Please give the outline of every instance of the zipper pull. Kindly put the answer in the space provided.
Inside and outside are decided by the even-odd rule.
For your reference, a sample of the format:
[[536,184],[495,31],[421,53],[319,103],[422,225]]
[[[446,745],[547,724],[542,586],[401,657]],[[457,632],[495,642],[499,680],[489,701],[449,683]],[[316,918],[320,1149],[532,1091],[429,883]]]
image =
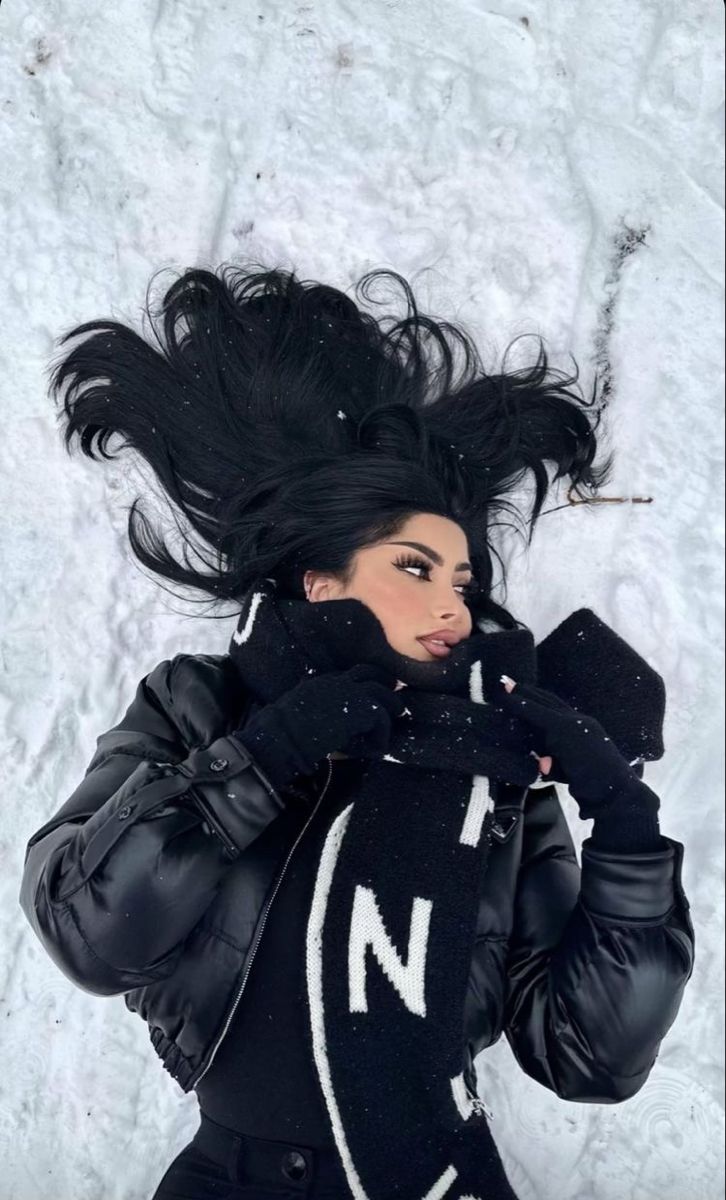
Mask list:
[[494,1114],[482,1098],[472,1092],[468,1085],[469,1084],[465,1084],[467,1093],[472,1103],[473,1110],[479,1114],[485,1115],[488,1120],[494,1120]]
[[484,1115],[490,1121],[494,1120],[494,1114],[486,1103],[479,1097],[474,1099],[474,1107],[477,1112]]

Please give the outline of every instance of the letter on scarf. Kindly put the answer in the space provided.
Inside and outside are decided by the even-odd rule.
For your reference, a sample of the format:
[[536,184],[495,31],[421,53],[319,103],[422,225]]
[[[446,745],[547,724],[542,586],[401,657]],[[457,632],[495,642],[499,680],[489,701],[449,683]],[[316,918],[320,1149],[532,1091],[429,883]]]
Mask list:
[[421,897],[414,897],[410,929],[407,962],[403,963],[386,930],[374,890],[357,884],[354,898],[349,939],[348,956],[350,1012],[368,1012],[366,990],[366,950],[369,945],[387,976],[400,995],[410,1012],[426,1017],[425,986],[425,969],[432,901]]

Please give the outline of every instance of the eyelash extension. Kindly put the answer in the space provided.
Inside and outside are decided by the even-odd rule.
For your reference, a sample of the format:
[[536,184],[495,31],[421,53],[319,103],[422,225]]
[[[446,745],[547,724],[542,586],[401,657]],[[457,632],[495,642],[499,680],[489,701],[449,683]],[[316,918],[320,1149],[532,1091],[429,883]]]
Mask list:
[[[402,569],[409,567],[424,569],[430,577],[431,567],[427,561],[412,555],[405,555],[395,560],[395,565]],[[479,592],[480,588],[478,581],[473,579],[466,584],[454,585],[463,589],[461,595],[466,599],[470,599]]]

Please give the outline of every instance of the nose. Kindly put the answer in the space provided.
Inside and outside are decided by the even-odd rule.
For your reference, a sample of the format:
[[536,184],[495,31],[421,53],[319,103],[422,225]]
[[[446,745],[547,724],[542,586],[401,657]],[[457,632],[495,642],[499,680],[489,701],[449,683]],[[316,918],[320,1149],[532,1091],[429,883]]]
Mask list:
[[458,632],[462,632],[466,625],[467,615],[466,611],[462,614],[461,610],[452,606],[449,601],[445,601],[440,607],[432,612],[431,619],[431,628],[453,628]]
[[452,608],[449,602],[447,602],[438,610],[438,615],[433,619],[440,619],[444,621],[450,620],[456,616],[456,610]]
[[463,637],[471,628],[472,623],[469,611],[462,597],[462,603],[458,605],[452,601],[451,593],[446,593],[441,600],[441,606],[432,613],[430,627],[452,628]]

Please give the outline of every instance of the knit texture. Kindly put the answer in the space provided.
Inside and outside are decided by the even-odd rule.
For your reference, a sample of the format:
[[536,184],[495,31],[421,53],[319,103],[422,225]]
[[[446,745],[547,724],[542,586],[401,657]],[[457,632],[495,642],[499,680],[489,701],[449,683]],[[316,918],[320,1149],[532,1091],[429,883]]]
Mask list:
[[[592,848],[605,853],[648,853],[660,851],[667,845],[661,835],[658,814],[645,802],[638,789],[618,795],[607,808],[603,816],[594,819],[590,842]],[[644,772],[644,763],[634,765],[635,772],[641,780]]]
[[[511,740],[504,746],[471,736],[472,726],[490,719],[498,737],[504,725],[494,717],[501,673],[554,689],[554,680],[537,673],[538,657],[530,630],[473,633],[454,647],[448,658],[422,662],[397,653],[387,642],[380,622],[366,605],[352,598],[311,604],[279,593],[273,581],[264,578],[248,590],[229,649],[245,685],[259,702],[271,703],[308,674],[343,669],[362,661],[380,664],[409,686],[406,711],[395,723],[388,754],[368,761],[351,801],[333,821],[324,842],[307,920],[306,964],[311,1050],[351,1195],[358,1200],[512,1200],[513,1194],[480,1105],[465,1088],[462,1016],[490,842],[497,779],[529,786],[538,777],[529,735],[520,722],[509,722]],[[659,705],[644,701],[636,736],[627,702],[618,692],[618,726],[626,730],[625,752],[645,756],[658,746]],[[573,663],[558,675],[563,700],[584,692]],[[579,640],[560,637],[560,649],[577,658]],[[637,659],[652,691],[654,671]],[[597,633],[613,646],[614,634],[604,626]],[[596,716],[607,721],[601,692]]]
[[[619,749],[633,766],[637,775],[643,779],[644,761],[659,760],[664,754],[662,734],[666,700],[665,686],[661,676],[622,638],[588,608],[572,613],[536,647],[539,682],[547,677],[551,682],[544,685],[574,707],[600,720]],[[619,853],[656,852],[664,847],[657,814],[646,804],[637,789],[618,795],[594,821],[590,842],[593,848],[604,852]]]

